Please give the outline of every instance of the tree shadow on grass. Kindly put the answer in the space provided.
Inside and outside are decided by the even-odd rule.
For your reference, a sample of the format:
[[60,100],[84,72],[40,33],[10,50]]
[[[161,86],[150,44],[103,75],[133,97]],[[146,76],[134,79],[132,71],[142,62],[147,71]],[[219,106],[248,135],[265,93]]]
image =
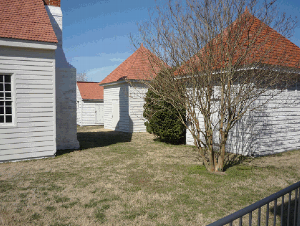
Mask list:
[[[77,134],[77,138],[80,144],[80,149],[78,150],[83,150],[91,148],[103,147],[119,143],[130,142],[132,138],[132,133],[128,133],[115,131],[102,131],[98,132],[78,132]],[[70,149],[72,150],[58,150],[55,156],[59,156],[68,153],[70,153],[77,150]]]
[[225,162],[224,169],[223,167],[224,172],[228,169],[234,166],[242,164],[244,162],[249,159],[249,157],[241,155],[237,155],[229,153],[225,158]]

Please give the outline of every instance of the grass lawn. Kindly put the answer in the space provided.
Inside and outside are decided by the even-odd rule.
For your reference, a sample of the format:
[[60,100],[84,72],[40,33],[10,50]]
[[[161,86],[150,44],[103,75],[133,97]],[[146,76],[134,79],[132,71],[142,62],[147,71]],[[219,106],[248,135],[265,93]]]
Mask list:
[[247,159],[241,164],[230,167],[224,174],[220,175],[208,173],[204,167],[200,165],[193,147],[181,145],[175,146],[162,143],[154,140],[152,135],[144,133],[130,135],[130,134],[107,131],[100,127],[78,127],[78,137],[82,150],[59,152],[57,157],[45,159],[0,164],[0,225],[101,225],[205,225],[286,187],[300,180],[300,151],[291,151],[279,155]]

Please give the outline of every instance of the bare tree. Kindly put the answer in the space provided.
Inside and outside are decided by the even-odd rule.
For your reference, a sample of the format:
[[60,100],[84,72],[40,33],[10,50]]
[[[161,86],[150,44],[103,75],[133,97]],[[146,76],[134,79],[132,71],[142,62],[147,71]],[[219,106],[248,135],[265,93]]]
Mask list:
[[77,73],[76,75],[76,79],[77,81],[81,81],[85,82],[89,80],[88,79],[87,76],[85,72],[81,73]]
[[167,6],[162,8],[157,7],[150,22],[140,25],[139,28],[142,41],[146,47],[173,68],[178,68],[174,72],[155,58],[148,56],[155,67],[159,66],[163,75],[146,84],[159,98],[168,102],[178,109],[186,108],[187,120],[181,119],[194,138],[194,143],[207,169],[212,172],[223,171],[226,157],[226,144],[231,130],[246,113],[264,105],[273,97],[282,91],[295,77],[299,64],[292,54],[288,52],[290,43],[285,37],[291,37],[294,28],[296,23],[293,19],[277,12],[274,0],[259,1],[255,0],[199,0],[173,1],[169,0]]

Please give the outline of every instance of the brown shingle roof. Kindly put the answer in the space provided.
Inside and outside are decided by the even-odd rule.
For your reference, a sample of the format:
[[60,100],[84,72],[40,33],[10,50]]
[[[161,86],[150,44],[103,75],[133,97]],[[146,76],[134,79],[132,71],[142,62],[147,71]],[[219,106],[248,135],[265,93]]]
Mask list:
[[44,42],[57,43],[57,39],[52,27],[51,23],[42,0],[0,0],[0,37],[5,38],[19,39],[26,40],[39,41]]
[[79,90],[81,95],[82,99],[95,100],[103,100],[103,90],[104,88],[100,86],[98,82],[82,82],[78,81],[77,84]]
[[98,84],[104,84],[118,81],[123,79],[136,80],[150,80],[154,78],[161,68],[156,64],[165,64],[161,60],[147,49],[141,44],[140,48],[139,48],[129,57],[123,62],[103,80]]

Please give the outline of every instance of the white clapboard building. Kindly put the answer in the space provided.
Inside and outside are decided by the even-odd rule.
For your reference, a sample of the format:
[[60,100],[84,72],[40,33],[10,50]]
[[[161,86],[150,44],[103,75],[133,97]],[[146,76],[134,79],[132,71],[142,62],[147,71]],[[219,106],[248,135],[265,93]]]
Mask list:
[[103,125],[104,123],[104,114],[103,91],[103,87],[99,86],[99,82],[83,82],[79,81],[78,80],[76,89],[77,109],[77,125],[83,126],[90,125]]
[[76,121],[76,69],[67,62],[62,47],[62,12],[60,6],[60,0],[28,0],[24,1],[12,0],[0,0],[0,7],[0,161],[8,161],[55,156],[57,149],[76,149],[80,147],[77,140]]
[[104,87],[104,128],[118,131],[129,132],[146,132],[146,128],[144,124],[145,120],[143,117],[143,106],[145,102],[144,98],[148,89],[144,82],[154,78],[159,71],[158,67],[153,65],[158,63],[151,62],[153,59],[158,60],[158,58],[142,45],[134,53],[123,62],[103,80],[99,84]]
[[[299,85],[300,59],[300,48],[270,27],[265,27],[269,32],[269,38],[266,40],[264,36],[258,36],[257,44],[266,42],[264,45],[269,49],[265,50],[261,47],[261,52],[256,53],[257,59],[261,59],[260,62],[265,65],[269,65],[283,71],[288,70],[294,72],[293,81],[293,85],[285,88],[287,89],[273,98],[265,105],[254,111],[248,112],[232,129],[227,141],[226,151],[246,155],[266,155],[300,148],[300,132],[299,128],[300,122],[300,89]],[[253,24],[261,24],[260,20],[249,13],[247,8],[242,16],[247,16],[254,20]],[[194,140],[190,132],[187,129],[186,140],[186,144],[194,145]],[[266,95],[262,97],[252,104],[258,106],[271,97]],[[203,116],[197,108],[196,111],[200,123],[204,126]],[[264,54],[268,52],[268,56],[262,58],[260,54]],[[255,30],[249,30],[245,29],[245,32],[255,32]],[[270,45],[273,47],[270,52]]]

